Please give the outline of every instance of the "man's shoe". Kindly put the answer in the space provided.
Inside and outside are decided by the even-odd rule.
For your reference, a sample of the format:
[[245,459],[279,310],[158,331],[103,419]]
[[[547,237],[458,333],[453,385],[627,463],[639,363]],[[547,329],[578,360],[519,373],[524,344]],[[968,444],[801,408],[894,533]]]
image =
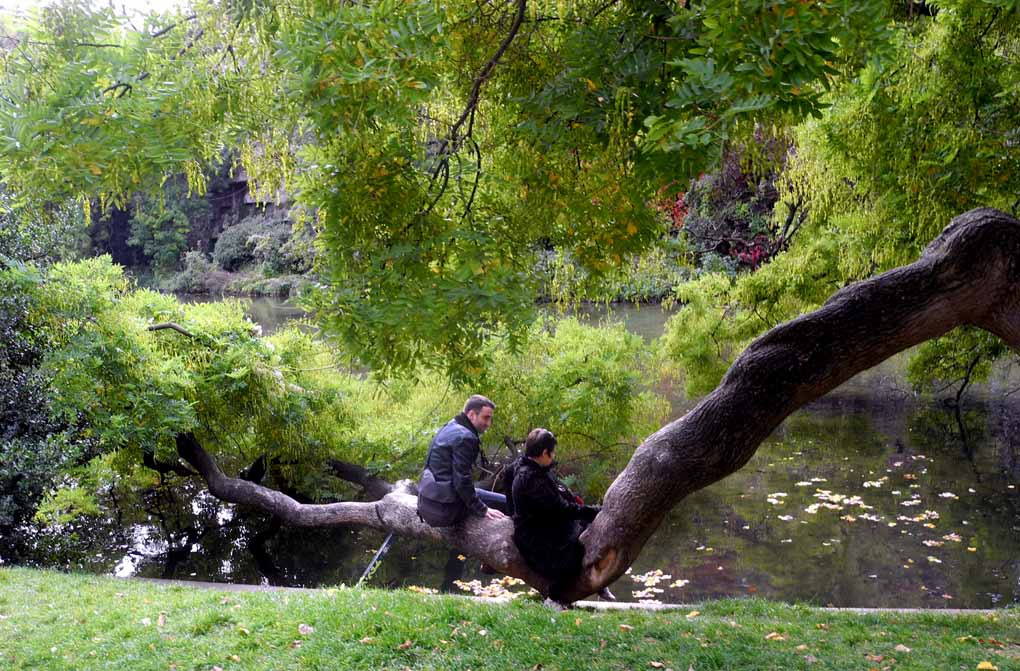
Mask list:
[[616,601],[617,599],[614,594],[610,591],[608,587],[604,587],[598,591],[598,595],[601,600],[608,601]]

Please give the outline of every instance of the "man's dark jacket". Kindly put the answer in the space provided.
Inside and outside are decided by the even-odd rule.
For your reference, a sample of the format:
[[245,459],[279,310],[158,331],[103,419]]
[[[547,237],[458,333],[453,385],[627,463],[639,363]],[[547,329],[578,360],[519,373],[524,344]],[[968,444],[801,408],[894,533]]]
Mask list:
[[473,465],[479,454],[480,444],[478,433],[465,414],[461,413],[441,428],[431,442],[418,490],[418,511],[423,520],[433,526],[440,527],[456,524],[471,514],[484,516],[488,508],[477,496],[472,478]]
[[578,538],[586,522],[590,523],[598,513],[599,507],[578,504],[571,493],[551,475],[551,466],[543,467],[528,457],[522,457],[516,465],[512,485],[514,542],[529,565],[553,583],[552,594],[555,598],[556,587],[572,580],[580,571],[584,549]]

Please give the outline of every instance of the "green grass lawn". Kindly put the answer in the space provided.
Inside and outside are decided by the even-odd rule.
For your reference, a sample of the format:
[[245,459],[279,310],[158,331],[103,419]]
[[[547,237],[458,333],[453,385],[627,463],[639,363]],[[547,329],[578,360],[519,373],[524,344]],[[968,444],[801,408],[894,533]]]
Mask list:
[[986,615],[836,613],[757,600],[719,600],[680,611],[554,612],[529,599],[500,605],[459,597],[364,589],[333,589],[310,592],[231,593],[102,577],[13,568],[0,569],[0,669],[151,670],[419,669],[517,669],[523,671],[569,669],[664,669],[706,671],[714,669],[841,669],[889,671],[979,669],[1020,670],[1020,611],[1013,609]]

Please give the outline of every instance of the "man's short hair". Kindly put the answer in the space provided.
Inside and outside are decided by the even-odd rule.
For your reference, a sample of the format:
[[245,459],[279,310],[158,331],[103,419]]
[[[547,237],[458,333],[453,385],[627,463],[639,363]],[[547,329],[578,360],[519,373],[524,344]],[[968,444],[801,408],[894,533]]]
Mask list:
[[554,451],[557,444],[557,440],[551,431],[543,428],[535,428],[528,435],[525,442],[525,455],[533,458],[541,456],[547,450],[550,454]]
[[494,409],[496,408],[495,403],[486,397],[481,395],[476,394],[469,397],[466,402],[463,409],[464,415],[472,411],[479,412],[482,408],[487,407]]

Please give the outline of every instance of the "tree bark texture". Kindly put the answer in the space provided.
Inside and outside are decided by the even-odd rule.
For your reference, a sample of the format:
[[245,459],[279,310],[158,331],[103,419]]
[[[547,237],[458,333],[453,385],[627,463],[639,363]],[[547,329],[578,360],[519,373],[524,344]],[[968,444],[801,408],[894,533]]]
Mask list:
[[[1020,348],[1020,221],[987,207],[958,215],[917,261],[839,290],[820,309],[776,327],[758,338],[739,356],[716,389],[685,416],[661,428],[642,443],[607,492],[601,512],[582,537],[586,550],[584,570],[568,596],[573,600],[592,594],[624,573],[670,509],[687,496],[735,472],[751,458],[762,441],[793,411],[896,353],[964,325],[975,325],[994,333],[1015,349]],[[448,530],[434,529],[418,520],[415,498],[406,487],[393,489],[374,502],[347,502],[319,505],[301,504],[277,491],[223,474],[212,459],[190,435],[178,439],[178,453],[204,477],[212,494],[225,501],[253,506],[296,526],[361,525],[447,544],[529,584],[546,594],[548,583],[526,565],[512,541],[512,521],[475,518]]]

